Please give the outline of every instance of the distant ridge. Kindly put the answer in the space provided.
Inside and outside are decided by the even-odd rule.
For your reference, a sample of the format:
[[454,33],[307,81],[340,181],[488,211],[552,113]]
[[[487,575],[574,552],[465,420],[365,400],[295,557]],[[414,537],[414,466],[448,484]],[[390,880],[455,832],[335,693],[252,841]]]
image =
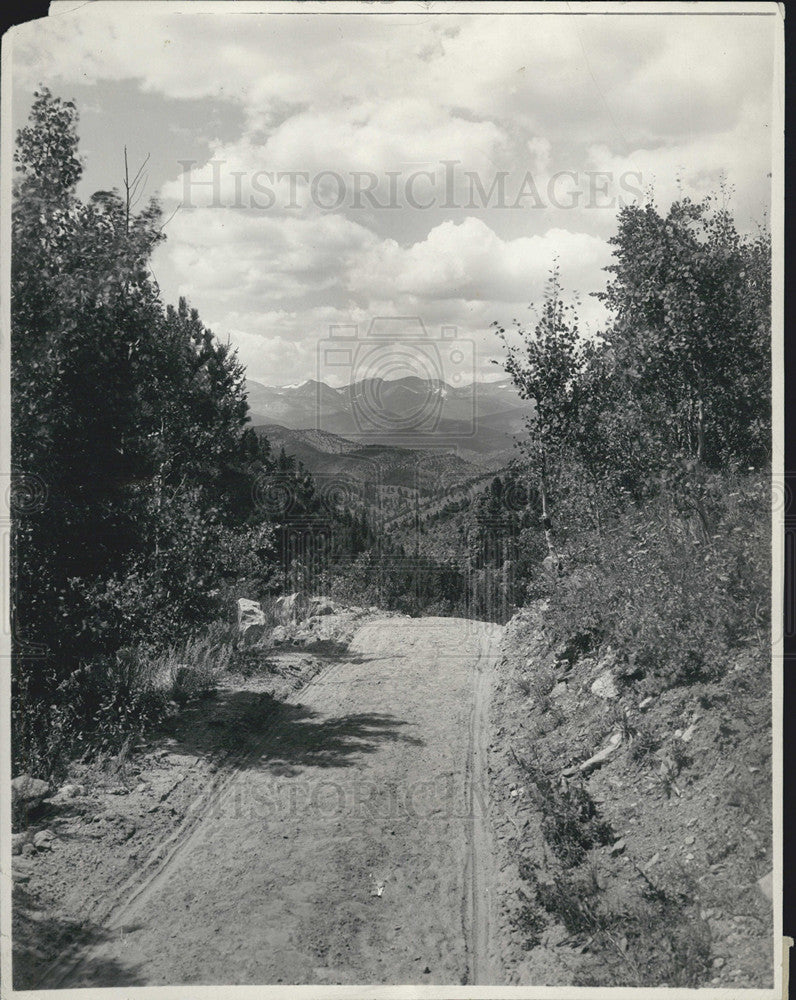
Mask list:
[[[533,404],[520,400],[512,383],[508,378],[492,382],[477,382],[467,386],[453,386],[441,380],[423,380],[413,375],[391,381],[377,378],[360,380],[348,386],[336,388],[312,379],[290,386],[267,386],[255,381],[247,381],[251,423],[255,426],[269,425],[304,433],[301,445],[328,454],[334,438],[335,454],[368,444],[376,444],[425,449],[448,446],[476,455],[488,456],[512,448],[514,435],[521,431],[526,419],[533,411]],[[317,437],[310,439],[310,428]],[[340,445],[345,440],[351,447]]]
[[379,444],[364,445],[327,432],[310,429],[292,429],[276,424],[256,426],[257,433],[267,438],[274,452],[283,447],[286,454],[294,456],[312,474],[369,483],[420,489],[425,492],[448,487],[483,476],[485,471],[482,465],[464,458],[454,449],[432,449],[426,450]]

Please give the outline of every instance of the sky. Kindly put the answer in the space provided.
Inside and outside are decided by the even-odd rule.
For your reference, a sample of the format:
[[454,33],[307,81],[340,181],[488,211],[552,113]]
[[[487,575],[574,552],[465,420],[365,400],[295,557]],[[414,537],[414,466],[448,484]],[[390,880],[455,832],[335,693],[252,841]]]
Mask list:
[[417,349],[450,382],[497,376],[501,349],[491,323],[532,322],[551,268],[557,261],[566,293],[577,298],[584,336],[598,334],[606,319],[593,293],[604,286],[618,208],[651,192],[662,209],[682,195],[698,198],[729,184],[729,203],[741,229],[752,229],[769,209],[772,157],[774,53],[780,18],[770,13],[731,15],[719,4],[707,15],[548,14],[454,14],[442,4],[404,5],[405,13],[364,4],[353,13],[244,13],[219,4],[217,13],[195,12],[167,3],[89,3],[16,28],[13,46],[13,127],[23,126],[38,84],[78,104],[84,173],[81,194],[122,185],[124,145],[134,169],[147,157],[145,197],[159,197],[169,223],[151,266],[167,302],[184,295],[218,336],[235,344],[251,379],[276,386],[316,378],[339,385],[366,374],[356,368],[382,317],[400,342],[430,344]]

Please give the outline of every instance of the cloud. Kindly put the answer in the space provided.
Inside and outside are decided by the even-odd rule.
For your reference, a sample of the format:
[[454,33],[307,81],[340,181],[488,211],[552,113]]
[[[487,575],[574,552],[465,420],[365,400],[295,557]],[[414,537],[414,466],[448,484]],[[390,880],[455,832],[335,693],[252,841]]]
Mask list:
[[[14,69],[20,85],[34,85],[42,76],[83,83],[136,78],[143,89],[178,98],[227,97],[239,101],[247,110],[251,128],[268,128],[287,108],[305,108],[294,128],[302,150],[307,142],[304,126],[331,124],[377,134],[393,118],[398,134],[419,120],[433,127],[444,113],[455,139],[455,112],[462,108],[477,123],[505,129],[529,128],[559,138],[572,136],[582,142],[606,141],[609,145],[666,140],[700,131],[727,131],[745,100],[770,103],[772,47],[777,16],[685,15],[656,16],[452,15],[419,18],[403,15],[253,15],[228,9],[216,14],[177,13],[165,7],[93,3],[72,13],[22,26],[15,34]],[[373,109],[360,130],[363,102]],[[428,145],[422,134],[414,141]]]
[[[177,12],[169,6],[96,3],[15,30],[13,53],[14,89],[24,93],[43,80],[66,95],[72,84],[116,123],[123,91],[141,99],[161,191],[168,204],[182,204],[153,263],[166,298],[187,294],[210,326],[233,337],[254,376],[266,381],[298,381],[314,371],[317,344],[335,323],[365,325],[376,315],[418,315],[431,327],[454,325],[475,344],[480,372],[497,350],[490,323],[528,317],[527,304],[540,299],[549,266],[558,257],[565,286],[583,293],[583,320],[595,330],[603,319],[600,306],[587,294],[603,285],[617,203],[591,210],[586,171],[611,172],[610,196],[622,193],[621,177],[630,171],[633,186],[653,185],[663,207],[681,192],[701,196],[724,174],[736,190],[735,203],[750,221],[768,204],[771,161],[773,47],[779,16],[680,15],[648,16],[413,14],[347,15],[250,15],[228,6],[222,13]],[[358,208],[334,203],[336,173],[352,195],[352,173],[376,177],[380,204],[391,174],[399,176],[399,202],[406,205],[406,178],[429,169],[439,193],[444,160],[457,161],[461,169],[453,190],[426,211],[380,207],[364,197]],[[486,192],[499,171],[506,171],[511,194],[529,171],[545,205],[506,209],[470,203],[461,171],[476,171]],[[238,109],[222,127],[196,121],[196,107],[175,132],[175,102]],[[115,164],[118,159],[118,126],[106,140],[94,122],[91,155]],[[558,185],[559,207],[550,196],[552,178],[572,170],[580,199],[568,201],[567,185]],[[181,148],[202,158],[183,175]],[[430,182],[420,177],[414,194],[424,201]],[[122,81],[111,101],[107,81]],[[278,173],[298,171],[307,176],[278,179]]]
[[607,264],[610,256],[607,244],[598,238],[564,230],[552,230],[541,236],[503,240],[480,219],[469,217],[459,224],[446,222],[432,230],[426,239],[407,248],[402,248],[393,241],[383,241],[370,247],[364,259],[361,273],[352,276],[360,288],[368,288],[375,293],[380,288],[391,286],[400,294],[412,295],[427,299],[462,299],[485,301],[518,301],[542,285],[555,258],[559,259],[572,284],[580,285],[598,280],[600,268]]
[[333,325],[367,327],[375,316],[417,316],[438,336],[442,326],[452,326],[473,343],[476,368],[485,373],[497,347],[490,324],[517,316],[528,318],[528,304],[540,301],[551,265],[558,258],[566,288],[584,293],[583,320],[599,324],[601,309],[587,294],[602,285],[602,268],[610,258],[608,245],[598,237],[555,229],[541,236],[503,240],[481,220],[469,217],[459,225],[447,222],[431,230],[426,239],[404,247],[391,239],[379,240],[372,232],[338,215],[303,218],[284,218],[206,209],[175,217],[168,242],[158,250],[153,267],[167,298],[186,294],[212,329],[232,336],[253,376],[266,380],[281,368],[294,379],[315,363],[316,349]]

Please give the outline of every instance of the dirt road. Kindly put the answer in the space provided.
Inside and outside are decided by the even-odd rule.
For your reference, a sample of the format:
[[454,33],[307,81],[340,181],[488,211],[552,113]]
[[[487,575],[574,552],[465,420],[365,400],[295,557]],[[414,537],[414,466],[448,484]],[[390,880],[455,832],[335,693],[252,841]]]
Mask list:
[[487,984],[498,981],[490,940],[492,853],[489,826],[481,802],[485,771],[486,711],[500,628],[456,619],[397,619],[373,620],[359,630],[346,653],[317,676],[294,703],[282,706],[272,727],[193,827],[153,879],[135,888],[107,922],[110,940],[60,962],[41,986],[104,986],[180,984],[373,984]]

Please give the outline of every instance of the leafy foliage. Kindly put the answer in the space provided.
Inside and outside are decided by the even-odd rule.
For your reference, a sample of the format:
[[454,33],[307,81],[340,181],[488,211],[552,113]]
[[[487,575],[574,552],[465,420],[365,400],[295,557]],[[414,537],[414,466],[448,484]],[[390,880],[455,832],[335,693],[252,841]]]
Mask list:
[[655,686],[688,683],[720,674],[729,649],[747,643],[764,643],[769,619],[769,508],[766,472],[770,457],[770,237],[763,231],[752,237],[738,234],[729,211],[711,197],[698,204],[685,199],[661,214],[653,202],[621,209],[606,289],[598,295],[610,309],[611,321],[601,336],[589,343],[579,340],[575,316],[564,307],[557,268],[553,270],[539,324],[532,330],[517,326],[523,345],[509,347],[505,367],[522,397],[537,399],[537,415],[528,432],[528,476],[544,490],[543,499],[556,513],[556,541],[568,573],[557,581],[537,565],[526,576],[526,597],[549,597],[548,621],[562,643],[576,633],[587,636],[594,652],[609,644],[619,655],[629,679],[647,678]]
[[57,744],[58,729],[88,725],[97,713],[61,711],[57,702],[79,702],[76,684],[104,690],[103,676],[116,694],[96,710],[108,717],[137,712],[133,695],[114,667],[119,649],[143,641],[164,648],[198,628],[229,604],[231,587],[244,581],[262,591],[276,585],[281,524],[258,504],[258,491],[269,478],[287,479],[306,508],[315,503],[311,481],[271,455],[269,445],[248,429],[244,371],[230,346],[219,341],[184,300],[165,307],[149,267],[152,252],[163,239],[160,208],[154,200],[139,211],[115,190],[99,192],[83,202],[75,192],[81,175],[75,107],[43,89],[36,94],[29,125],[18,134],[12,232],[12,462],[18,484],[39,483],[42,496],[33,501],[18,488],[12,499],[14,514],[12,537],[15,744],[20,754],[52,760],[52,752],[33,747],[37,740]]

